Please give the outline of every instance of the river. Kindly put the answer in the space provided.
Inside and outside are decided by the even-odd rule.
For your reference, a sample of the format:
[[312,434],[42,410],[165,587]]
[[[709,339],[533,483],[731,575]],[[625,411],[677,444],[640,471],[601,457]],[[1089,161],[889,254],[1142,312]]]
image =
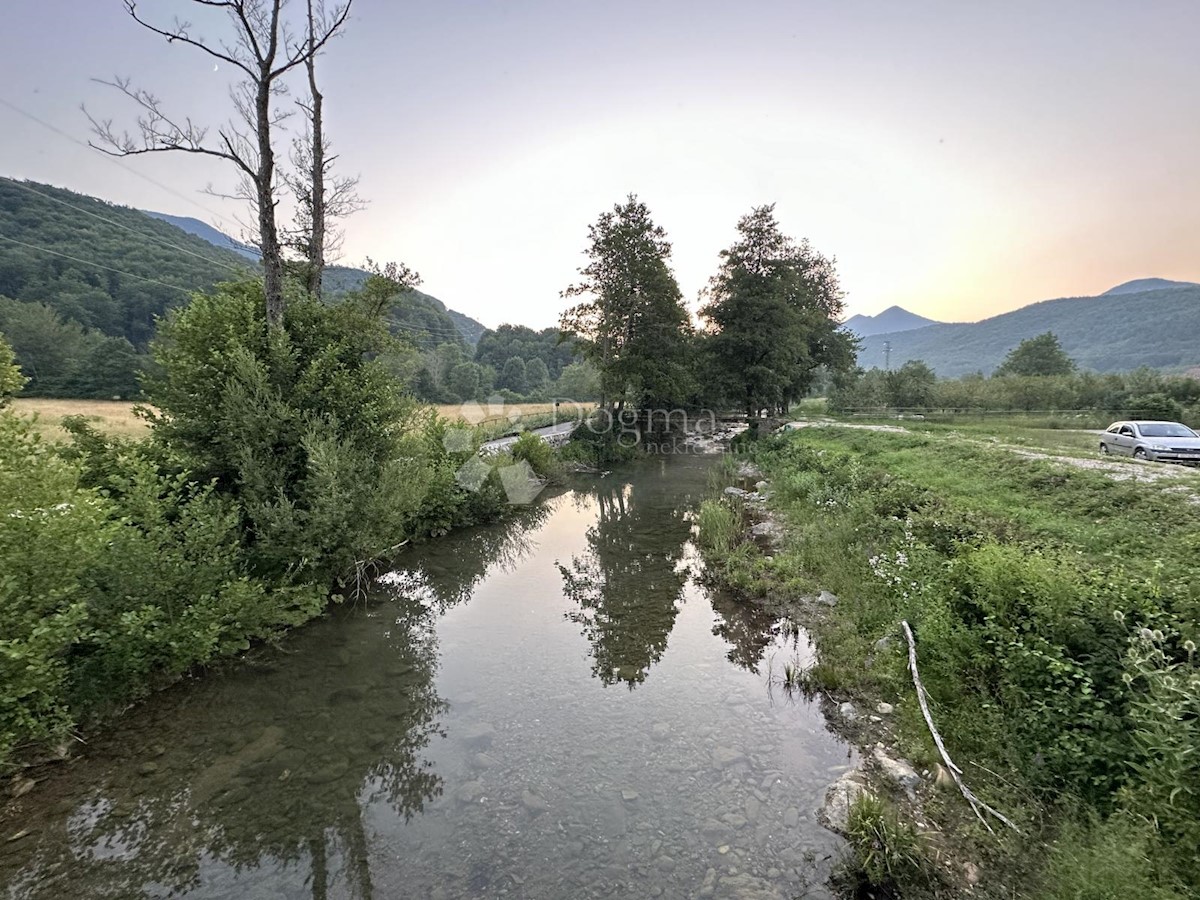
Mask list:
[[805,634],[786,622],[721,596],[700,583],[691,519],[710,486],[715,457],[679,454],[638,463],[602,477],[582,477],[500,526],[471,529],[408,550],[365,603],[349,604],[237,664],[154,695],[18,800],[0,835],[0,897],[19,898],[551,898],[737,897],[746,900],[817,897],[842,842],[814,821],[825,787],[852,764],[849,748],[827,732],[817,704],[770,686],[786,660],[812,657]]

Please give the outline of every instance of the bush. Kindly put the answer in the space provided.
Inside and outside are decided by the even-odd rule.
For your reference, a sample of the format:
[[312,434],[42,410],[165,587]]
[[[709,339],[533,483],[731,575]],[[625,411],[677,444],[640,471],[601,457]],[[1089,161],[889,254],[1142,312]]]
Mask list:
[[15,363],[15,356],[11,347],[0,333],[0,406],[4,405],[8,398],[19,391],[27,381]]
[[90,578],[116,529],[101,498],[77,487],[77,473],[34,433],[28,423],[10,413],[0,412],[0,497],[5,512],[0,517],[0,677],[0,764],[16,745],[59,737],[74,721],[66,701],[66,686],[70,677],[68,654],[89,628]]
[[557,478],[561,473],[561,466],[554,450],[547,442],[537,435],[528,431],[521,434],[509,450],[514,461],[525,461],[539,477],[549,479]]
[[420,423],[421,411],[372,356],[389,342],[383,322],[357,297],[331,307],[301,296],[290,299],[283,329],[267,329],[260,283],[224,284],[216,294],[196,296],[188,307],[171,312],[152,351],[163,373],[146,385],[155,439],[180,457],[196,481],[213,481],[219,494],[235,499],[244,519],[248,551],[256,573],[273,580],[330,582],[346,576],[358,561],[374,558],[412,534],[431,486],[423,474],[427,460],[402,451],[404,435]]

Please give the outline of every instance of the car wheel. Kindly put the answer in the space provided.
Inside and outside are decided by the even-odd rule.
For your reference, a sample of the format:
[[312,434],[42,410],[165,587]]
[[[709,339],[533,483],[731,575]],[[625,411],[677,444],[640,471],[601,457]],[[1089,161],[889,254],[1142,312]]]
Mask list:
[[1143,460],[1143,461],[1148,459],[1148,457],[1145,449],[1141,447],[1135,448],[1135,450],[1133,455],[1134,459]]
[[1103,455],[1108,455],[1110,451],[1106,443],[1101,442],[1099,445],[1099,452]]

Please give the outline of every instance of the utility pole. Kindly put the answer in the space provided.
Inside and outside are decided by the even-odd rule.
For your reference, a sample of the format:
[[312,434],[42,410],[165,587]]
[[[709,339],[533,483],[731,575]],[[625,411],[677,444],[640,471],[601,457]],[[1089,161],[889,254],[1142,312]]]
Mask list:
[[890,371],[890,364],[891,342],[890,340],[884,340],[885,364],[885,371]]

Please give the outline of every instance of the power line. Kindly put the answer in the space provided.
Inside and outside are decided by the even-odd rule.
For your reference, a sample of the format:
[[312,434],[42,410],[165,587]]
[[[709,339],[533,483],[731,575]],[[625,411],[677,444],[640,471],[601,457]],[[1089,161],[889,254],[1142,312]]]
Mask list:
[[8,242],[63,258],[85,265],[109,271],[179,291],[187,295],[192,294],[191,290],[154,279],[132,273],[109,266],[76,257],[47,248],[21,241],[1,234],[0,239]]
[[132,227],[89,211],[59,198],[41,192],[24,183],[9,178],[10,183],[42,198],[63,205],[80,213],[117,227],[166,247],[225,268],[239,274],[243,269],[177,245],[156,236],[147,234]]

